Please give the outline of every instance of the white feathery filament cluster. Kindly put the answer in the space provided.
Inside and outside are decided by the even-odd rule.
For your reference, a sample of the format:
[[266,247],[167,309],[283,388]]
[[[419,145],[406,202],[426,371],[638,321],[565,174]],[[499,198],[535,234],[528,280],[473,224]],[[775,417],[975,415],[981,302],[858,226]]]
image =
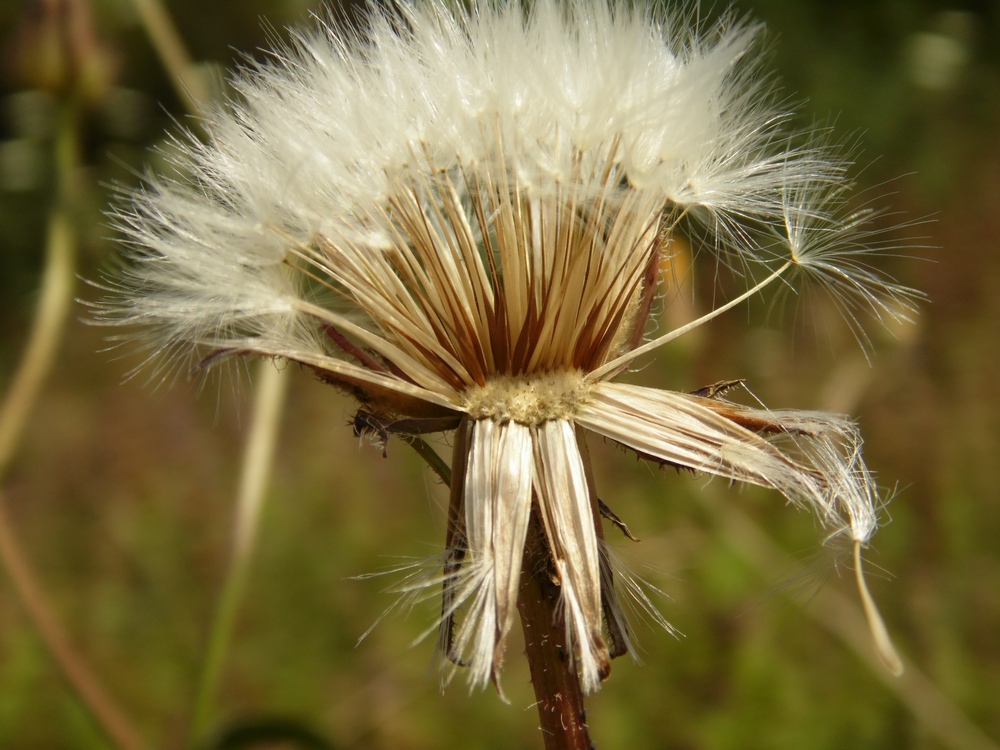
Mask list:
[[[679,393],[611,382],[641,355],[733,306],[776,279],[813,276],[848,312],[905,317],[917,296],[869,267],[864,223],[841,216],[845,166],[817,142],[785,132],[787,118],[756,67],[757,26],[727,19],[703,29],[641,3],[539,2],[527,11],[515,0],[473,3],[470,10],[433,1],[372,11],[362,32],[320,27],[236,79],[241,98],[208,118],[209,139],[183,142],[185,182],[152,176],[115,214],[133,255],[120,295],[104,309],[108,322],[143,326],[155,354],[205,365],[248,354],[298,361],[356,398],[373,417],[413,432],[457,429],[444,581],[441,645],[454,663],[467,666],[473,686],[496,680],[515,615],[526,539],[533,516],[543,530],[572,655],[586,691],[596,690],[623,638],[607,555],[596,528],[601,516],[581,441],[588,431],[633,449],[647,459],[776,490],[860,549],[876,530],[879,499],[861,457],[861,438],[850,420],[825,414],[750,408],[724,400],[719,392]],[[705,256],[746,273],[748,293],[677,332],[656,332],[652,311],[673,238],[689,222],[700,223]],[[895,659],[887,640],[880,647],[888,662]]]

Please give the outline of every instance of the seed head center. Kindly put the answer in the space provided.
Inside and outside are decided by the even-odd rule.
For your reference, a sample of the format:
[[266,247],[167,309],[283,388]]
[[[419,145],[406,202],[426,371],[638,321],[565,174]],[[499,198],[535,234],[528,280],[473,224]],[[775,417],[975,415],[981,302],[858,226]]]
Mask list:
[[484,385],[471,387],[465,394],[468,414],[475,419],[491,418],[497,421],[513,421],[531,426],[550,420],[571,419],[588,398],[590,387],[580,370],[535,373],[515,376],[502,375],[492,378]]

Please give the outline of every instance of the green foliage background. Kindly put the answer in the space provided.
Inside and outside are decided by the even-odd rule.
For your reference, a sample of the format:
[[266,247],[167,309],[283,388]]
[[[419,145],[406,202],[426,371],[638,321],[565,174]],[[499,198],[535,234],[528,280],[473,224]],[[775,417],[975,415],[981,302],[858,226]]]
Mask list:
[[[770,53],[787,90],[802,99],[802,124],[829,123],[858,146],[858,183],[911,217],[934,216],[921,230],[932,249],[885,261],[902,280],[925,291],[931,300],[913,327],[873,332],[877,351],[869,368],[845,327],[806,299],[796,315],[780,315],[760,304],[728,315],[674,346],[635,377],[680,391],[741,376],[769,406],[845,410],[859,417],[879,480],[900,490],[869,557],[878,568],[871,585],[904,655],[989,736],[1000,739],[1000,215],[1000,9],[989,1],[954,8],[934,2],[745,0],[736,8],[767,24]],[[133,353],[105,352],[104,333],[76,319],[3,487],[10,514],[77,647],[158,747],[180,744],[206,634],[226,562],[250,389],[152,386],[122,377],[139,361]],[[439,695],[428,642],[409,647],[434,614],[433,602],[405,617],[390,615],[358,647],[355,641],[393,600],[382,579],[349,579],[437,552],[443,540],[445,492],[403,444],[390,443],[388,458],[351,436],[351,403],[302,372],[295,372],[260,544],[218,703],[217,729],[277,716],[314,729],[337,748],[540,748],[527,672],[517,644],[509,650],[505,705],[491,692],[467,694],[461,682]],[[943,748],[875,673],[823,627],[814,597],[821,587],[854,596],[850,575],[836,576],[830,559],[814,559],[818,533],[809,517],[789,511],[777,496],[654,470],[609,447],[596,445],[601,495],[644,542],[617,546],[670,597],[657,603],[684,638],[639,626],[644,666],[621,660],[588,711],[599,748],[811,749]],[[117,65],[112,89],[87,115],[76,219],[83,250],[79,274],[92,280],[112,266],[116,251],[102,215],[112,182],[135,183],[135,173],[161,158],[146,150],[186,116],[126,0],[93,0],[96,27]],[[16,49],[29,3],[0,3],[3,76],[0,100],[0,390],[17,364],[33,313],[47,213],[52,201],[52,100],[20,76]],[[104,748],[103,740],[60,679],[0,573],[0,748]],[[194,58],[222,82],[225,70],[316,8],[303,0],[173,0],[167,4]],[[780,544],[782,564],[765,570],[747,560],[736,513]],[[80,283],[82,299],[98,294]]]

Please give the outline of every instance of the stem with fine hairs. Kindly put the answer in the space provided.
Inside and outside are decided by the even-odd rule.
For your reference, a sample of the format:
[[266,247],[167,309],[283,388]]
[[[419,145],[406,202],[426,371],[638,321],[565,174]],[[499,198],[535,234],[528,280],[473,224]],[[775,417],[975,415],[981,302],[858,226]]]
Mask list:
[[572,654],[566,643],[564,621],[559,607],[560,593],[551,564],[551,558],[541,522],[533,509],[527,538],[518,603],[532,683],[534,689],[545,750],[592,750],[584,705],[584,695]]

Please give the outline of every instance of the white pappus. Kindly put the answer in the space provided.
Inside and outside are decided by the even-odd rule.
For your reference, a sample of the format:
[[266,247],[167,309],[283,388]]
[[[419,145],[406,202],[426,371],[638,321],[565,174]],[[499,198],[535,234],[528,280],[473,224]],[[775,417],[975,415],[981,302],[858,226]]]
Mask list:
[[[184,180],[152,176],[117,207],[114,216],[132,259],[101,314],[106,323],[139,327],[154,356],[166,363],[207,365],[245,354],[294,360],[355,397],[375,423],[415,432],[457,429],[443,586],[442,644],[452,661],[468,666],[471,685],[496,681],[516,609],[524,548],[532,519],[542,527],[572,655],[586,691],[596,690],[621,648],[618,603],[609,586],[597,498],[582,442],[588,432],[619,443],[650,460],[774,489],[796,505],[812,510],[829,532],[852,540],[856,557],[875,531],[880,500],[861,456],[861,439],[852,421],[828,414],[749,408],[723,399],[721,388],[683,394],[613,381],[641,356],[749,298],[771,283],[802,275],[826,287],[855,323],[863,307],[877,316],[907,317],[919,296],[869,267],[864,223],[839,213],[847,183],[845,164],[816,138],[788,131],[789,116],[759,68],[759,26],[728,17],[710,26],[639,3],[486,1],[454,6],[432,1],[371,10],[361,31],[319,25],[235,79],[239,97],[206,118],[207,140],[182,139]],[[699,222],[703,256],[730,267],[746,279],[746,292],[678,330],[656,331],[654,300],[683,222]],[[864,591],[881,655],[895,671],[900,664]]]

